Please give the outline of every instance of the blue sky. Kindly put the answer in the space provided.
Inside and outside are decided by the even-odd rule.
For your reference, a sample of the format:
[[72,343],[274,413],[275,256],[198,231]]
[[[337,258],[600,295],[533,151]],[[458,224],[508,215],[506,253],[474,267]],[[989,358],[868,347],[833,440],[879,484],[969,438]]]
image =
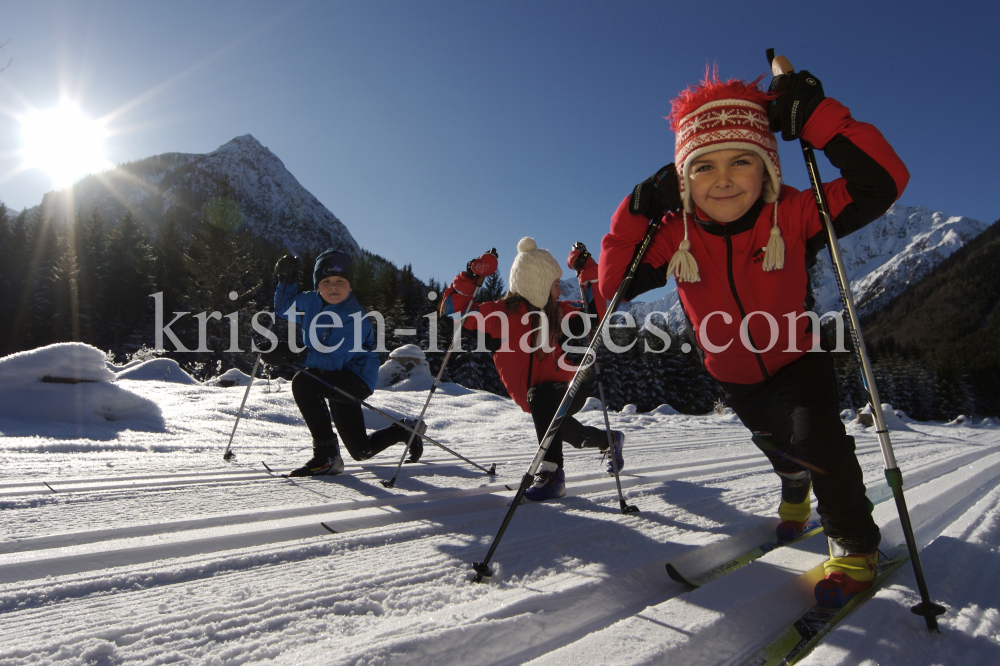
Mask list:
[[[105,153],[114,164],[171,151],[205,153],[239,135],[250,133],[277,155],[302,184],[344,222],[361,245],[400,264],[412,263],[418,276],[448,280],[472,257],[496,245],[503,276],[508,272],[518,238],[530,234],[562,262],[574,240],[596,250],[617,204],[640,181],[673,158],[673,136],[665,119],[671,98],[716,62],[723,77],[753,78],[767,71],[764,49],[772,47],[821,79],[827,94],[848,105],[856,118],[877,125],[906,163],[913,177],[900,202],[992,222],[999,218],[996,156],[1000,150],[996,36],[1000,11],[991,3],[890,2],[780,3],[767,15],[760,3],[734,2],[637,2],[210,2],[8,2],[0,7],[0,65],[11,62],[0,75],[0,201],[17,210],[37,204],[51,185],[40,171],[17,172],[20,128],[17,116],[28,107],[52,107],[67,90],[93,118],[115,113]],[[800,188],[809,186],[796,143],[781,146],[785,182]],[[837,175],[826,162],[824,179]]]

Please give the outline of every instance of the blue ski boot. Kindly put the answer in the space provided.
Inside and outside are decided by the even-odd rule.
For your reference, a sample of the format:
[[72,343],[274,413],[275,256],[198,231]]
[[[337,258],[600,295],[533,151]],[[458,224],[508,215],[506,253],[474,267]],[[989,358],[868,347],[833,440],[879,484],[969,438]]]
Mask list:
[[[625,439],[624,433],[620,431],[611,431],[614,448],[613,450],[619,474],[622,470],[624,465],[624,461],[622,453],[623,446]],[[609,451],[605,449],[605,454],[606,458],[605,462],[606,472],[610,475],[614,474],[613,462]]]
[[557,467],[556,463],[545,461],[540,465],[535,477],[533,485],[526,490],[524,498],[529,501],[538,502],[565,497],[566,491],[564,470]]

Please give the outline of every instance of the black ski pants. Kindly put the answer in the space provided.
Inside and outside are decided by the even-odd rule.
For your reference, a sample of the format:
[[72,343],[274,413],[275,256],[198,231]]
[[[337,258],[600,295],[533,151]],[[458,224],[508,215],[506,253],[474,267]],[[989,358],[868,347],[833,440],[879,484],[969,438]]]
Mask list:
[[[606,431],[590,426],[585,426],[571,416],[581,410],[588,396],[581,389],[576,395],[545,455],[544,461],[556,463],[559,469],[563,467],[563,456],[562,443],[564,439],[575,448],[591,447],[605,449],[609,445]],[[539,443],[541,442],[565,394],[568,384],[564,382],[545,382],[529,388],[527,395],[530,413],[532,417]]]
[[[348,452],[354,460],[361,461],[370,458],[394,444],[406,442],[410,432],[395,424],[376,431],[368,437],[361,406],[358,402],[340,394],[312,378],[300,372],[292,378],[292,393],[313,438],[314,448],[336,438],[331,425],[331,418]],[[311,373],[361,400],[370,396],[372,391],[360,376],[347,370],[329,371],[310,369]]]
[[819,515],[827,536],[877,545],[879,529],[871,517],[871,506],[866,497],[862,471],[855,454],[855,439],[847,435],[841,418],[836,375],[831,355],[827,352],[810,352],[780,370],[766,381],[750,385],[720,383],[725,393],[725,400],[751,432],[753,441],[769,458],[776,472],[794,473],[806,469],[810,470]]

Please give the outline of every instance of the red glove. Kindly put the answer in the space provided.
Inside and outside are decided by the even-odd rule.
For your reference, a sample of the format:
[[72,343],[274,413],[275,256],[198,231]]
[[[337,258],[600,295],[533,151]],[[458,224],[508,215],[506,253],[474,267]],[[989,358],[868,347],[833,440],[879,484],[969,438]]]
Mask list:
[[492,275],[496,272],[498,264],[496,251],[494,247],[490,252],[485,253],[479,257],[468,262],[467,267],[467,272],[471,278],[488,277]]
[[598,266],[583,243],[577,242],[573,246],[567,258],[568,267],[576,271],[578,278],[584,285],[598,280]]
[[587,259],[591,257],[590,253],[582,242],[577,242],[572,247],[567,259],[567,264],[569,268],[578,272],[584,267]]
[[594,261],[592,257],[588,256],[582,269],[578,271],[578,279],[583,284],[587,284],[598,281],[598,264]]

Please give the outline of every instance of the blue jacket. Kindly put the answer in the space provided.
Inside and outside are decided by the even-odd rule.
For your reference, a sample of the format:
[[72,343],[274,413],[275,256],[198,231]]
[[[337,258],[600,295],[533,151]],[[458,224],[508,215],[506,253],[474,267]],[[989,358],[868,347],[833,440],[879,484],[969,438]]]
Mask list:
[[[374,351],[376,344],[374,332],[369,319],[353,294],[339,304],[327,304],[315,290],[299,294],[296,283],[286,285],[279,283],[275,293],[276,316],[283,317],[294,301],[296,309],[304,314],[294,318],[298,331],[298,338],[309,350],[303,365],[308,368],[330,371],[345,369],[357,374],[374,391],[378,379],[379,357]],[[310,325],[321,312],[334,313],[340,318],[341,327],[327,328],[337,322],[328,315],[321,316],[315,329],[315,342],[327,347],[338,347],[332,351],[319,351],[309,333]],[[355,338],[356,320],[361,317],[359,350],[355,351]]]

